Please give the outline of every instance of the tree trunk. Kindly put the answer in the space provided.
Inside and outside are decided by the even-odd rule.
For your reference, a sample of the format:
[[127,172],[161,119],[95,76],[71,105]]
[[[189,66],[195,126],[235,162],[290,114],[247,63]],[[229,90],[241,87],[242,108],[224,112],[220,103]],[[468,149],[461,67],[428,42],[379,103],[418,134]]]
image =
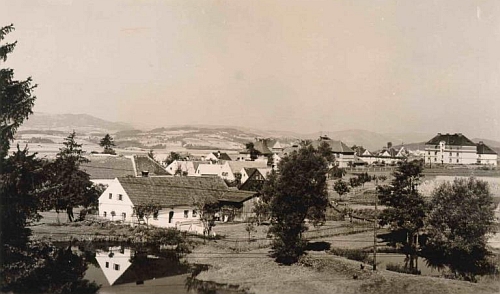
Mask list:
[[72,222],[74,219],[73,211],[73,207],[69,206],[66,209],[66,210],[68,217],[69,222]]

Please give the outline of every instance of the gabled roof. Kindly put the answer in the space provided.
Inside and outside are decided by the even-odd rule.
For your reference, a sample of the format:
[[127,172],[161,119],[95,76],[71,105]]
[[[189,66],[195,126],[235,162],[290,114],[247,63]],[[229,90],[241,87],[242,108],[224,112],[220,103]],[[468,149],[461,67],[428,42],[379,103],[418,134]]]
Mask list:
[[461,133],[451,134],[444,134],[438,133],[437,135],[426,143],[426,145],[439,145],[440,142],[443,141],[448,145],[455,146],[476,146],[476,144],[462,134]]
[[227,186],[221,178],[217,177],[128,177],[117,179],[127,194],[134,205],[138,205],[150,203],[155,203],[165,207],[169,207],[185,205],[192,205],[193,197],[197,199],[213,198],[218,199],[224,196],[229,190]]
[[251,191],[236,190],[230,189],[229,190],[220,197],[219,196],[219,201],[236,203],[240,203],[245,201],[253,197],[258,193]]
[[478,143],[476,149],[477,147],[477,154],[498,154],[495,151],[488,146],[486,145],[485,145],[482,141]]
[[233,159],[226,153],[212,152],[212,154],[219,160],[223,160],[230,161]]
[[95,155],[93,156],[86,156],[91,162],[81,164],[80,169],[86,172],[90,175],[90,180],[105,179],[113,179],[119,177],[136,176],[136,171],[135,173],[133,159],[129,157],[106,155]]
[[149,156],[145,155],[134,155],[135,166],[136,168],[136,173],[137,175],[141,175],[142,171],[148,171],[150,176],[159,175],[169,175],[169,173],[158,163],[150,158]]
[[322,137],[318,140],[314,140],[311,144],[316,150],[323,142],[325,142],[329,144],[331,148],[333,153],[352,154],[356,153],[355,152],[345,144],[341,141],[338,141],[332,140],[326,137]]
[[203,163],[198,165],[196,172],[199,175],[219,175],[219,174],[222,169],[223,165],[219,164],[203,164]]
[[264,140],[259,140],[255,142],[254,143],[254,149],[260,152],[261,155],[268,155],[272,154],[272,152],[267,145],[267,142]]
[[238,173],[240,172],[242,168],[263,168],[267,167],[267,162],[265,161],[229,161],[225,163],[228,164],[231,169],[233,173]]

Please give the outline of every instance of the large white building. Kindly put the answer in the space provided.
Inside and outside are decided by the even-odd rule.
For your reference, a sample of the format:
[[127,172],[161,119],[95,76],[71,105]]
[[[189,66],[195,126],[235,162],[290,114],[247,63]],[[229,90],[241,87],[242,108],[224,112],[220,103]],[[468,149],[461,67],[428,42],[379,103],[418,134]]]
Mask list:
[[430,165],[435,164],[457,164],[461,165],[466,164],[478,164],[497,165],[498,154],[482,142],[481,141],[478,145],[460,133],[452,134],[443,134],[439,133],[425,144],[425,152],[424,159],[425,163]]

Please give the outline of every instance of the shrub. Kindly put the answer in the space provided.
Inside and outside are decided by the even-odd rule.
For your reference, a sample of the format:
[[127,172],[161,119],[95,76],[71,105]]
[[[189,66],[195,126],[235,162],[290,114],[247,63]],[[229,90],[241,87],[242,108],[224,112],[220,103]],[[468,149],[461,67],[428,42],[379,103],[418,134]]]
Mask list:
[[329,251],[333,254],[344,257],[348,259],[354,260],[366,263],[372,263],[372,259],[368,252],[366,252],[360,249],[348,249],[338,248],[334,248]]

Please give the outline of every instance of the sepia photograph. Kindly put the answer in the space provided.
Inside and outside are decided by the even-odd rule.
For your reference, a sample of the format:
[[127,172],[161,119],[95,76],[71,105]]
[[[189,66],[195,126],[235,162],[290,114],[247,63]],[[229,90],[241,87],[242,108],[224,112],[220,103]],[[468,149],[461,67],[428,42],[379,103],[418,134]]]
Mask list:
[[403,293],[430,294],[500,294],[500,1],[399,0],[0,0],[0,293],[52,293],[117,294],[140,293],[203,294],[372,294]]

